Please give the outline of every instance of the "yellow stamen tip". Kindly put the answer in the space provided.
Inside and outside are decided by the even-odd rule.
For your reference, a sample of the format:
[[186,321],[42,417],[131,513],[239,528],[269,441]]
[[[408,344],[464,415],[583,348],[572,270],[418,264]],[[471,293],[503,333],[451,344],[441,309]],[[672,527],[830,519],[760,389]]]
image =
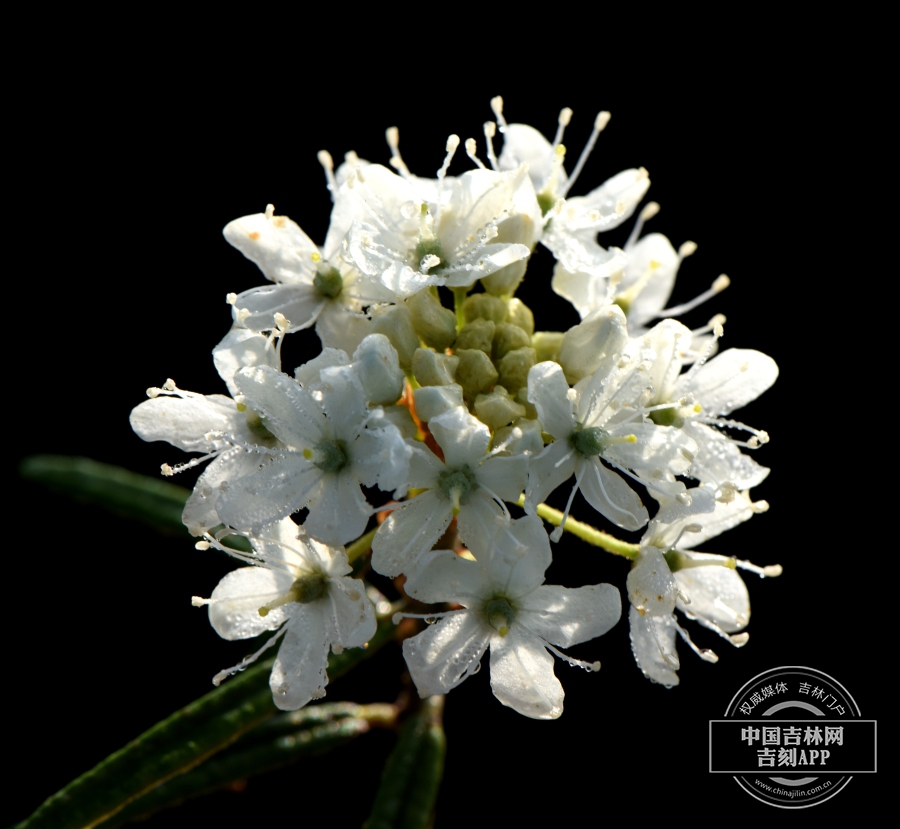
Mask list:
[[699,404],[695,404],[694,409],[693,409],[695,413],[700,413],[702,410],[702,406]]
[[304,458],[308,460],[312,458],[313,454],[312,450],[308,448],[305,448],[302,453]]
[[261,617],[265,617],[267,616],[269,612],[269,608],[265,606],[258,608],[258,612]]
[[236,407],[237,411],[242,412],[246,411],[247,407],[246,404],[240,403],[236,403]]
[[500,637],[504,637],[508,634],[509,630],[510,629],[506,626],[501,626],[498,630]]
[[629,443],[636,443],[637,439],[636,435],[632,434],[629,435],[625,437],[625,441]]
[[322,258],[320,253],[318,252],[312,252],[311,257],[312,261],[317,262],[319,262]]

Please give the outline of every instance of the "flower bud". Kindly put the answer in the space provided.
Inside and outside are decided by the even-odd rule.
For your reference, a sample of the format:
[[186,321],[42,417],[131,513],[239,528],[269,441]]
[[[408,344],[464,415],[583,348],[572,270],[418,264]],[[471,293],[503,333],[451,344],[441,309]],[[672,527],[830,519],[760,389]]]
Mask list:
[[497,384],[489,394],[481,394],[477,396],[474,405],[475,414],[480,420],[493,430],[500,428],[525,415],[525,408],[510,398],[509,394],[503,386]]
[[454,345],[454,349],[478,349],[490,355],[496,327],[494,321],[483,319],[477,319],[468,323],[461,329]]
[[404,375],[399,365],[397,352],[386,335],[375,333],[365,337],[354,353],[352,365],[365,390],[367,402],[373,405],[386,405],[395,403],[403,393],[404,383]]
[[535,349],[528,347],[511,350],[500,360],[499,367],[500,373],[499,382],[512,393],[518,392],[520,388],[527,386],[528,371],[537,363]]
[[[497,227],[498,233],[493,242],[508,244],[523,244],[532,249],[534,241],[535,227],[533,218],[526,213],[518,213],[500,222]],[[521,282],[527,267],[527,258],[510,264],[485,277],[481,281],[485,291],[495,296],[509,296],[513,294]]]
[[482,319],[491,320],[496,323],[504,322],[508,315],[507,304],[498,298],[486,293],[479,293],[468,296],[463,303],[463,313],[466,323],[476,319]]
[[541,425],[538,420],[522,418],[509,425],[496,430],[492,442],[492,449],[496,449],[501,446],[505,447],[496,453],[500,456],[507,456],[528,453],[535,455],[541,451],[544,447],[541,431]]
[[587,316],[580,324],[573,327],[564,335],[557,358],[564,370],[567,381],[572,384],[594,373],[604,361],[616,354],[628,342],[628,337],[625,316],[621,309],[616,306],[610,306],[594,312]]
[[516,349],[531,346],[531,338],[521,327],[508,323],[502,323],[496,326],[493,343],[493,357],[496,362],[500,360],[509,352]]
[[525,408],[526,412],[525,417],[530,420],[534,420],[539,421],[539,417],[536,409],[532,402],[528,398],[528,390],[527,385],[519,389],[519,390],[515,396],[516,401]]
[[419,337],[414,328],[410,308],[405,304],[379,306],[372,309],[372,330],[376,333],[386,335],[397,352],[400,367],[405,370],[409,370],[415,350],[419,347],[420,343]]
[[412,362],[413,375],[420,386],[441,386],[453,383],[459,362],[459,356],[450,356],[425,348],[417,348],[414,354]]
[[462,386],[465,397],[469,400],[473,400],[477,394],[490,388],[497,380],[499,375],[489,357],[485,352],[475,349],[462,349],[456,352],[459,362],[456,374],[457,382]]
[[626,586],[629,600],[641,615],[665,616],[674,612],[677,595],[677,584],[660,550],[650,545],[641,548],[627,577]]
[[416,412],[421,421],[427,422],[448,410],[457,406],[463,406],[463,391],[461,386],[455,383],[447,385],[426,386],[416,389],[414,393]]
[[507,303],[508,307],[508,322],[521,328],[530,336],[534,333],[534,317],[530,308],[517,298],[513,298]]
[[538,331],[531,337],[531,346],[535,349],[537,357],[537,362],[552,361],[556,361],[564,336],[564,332]]
[[412,322],[414,329],[425,344],[442,352],[451,345],[456,337],[456,318],[454,312],[443,307],[438,299],[432,294],[429,289],[420,291],[408,300],[407,303],[412,315]]

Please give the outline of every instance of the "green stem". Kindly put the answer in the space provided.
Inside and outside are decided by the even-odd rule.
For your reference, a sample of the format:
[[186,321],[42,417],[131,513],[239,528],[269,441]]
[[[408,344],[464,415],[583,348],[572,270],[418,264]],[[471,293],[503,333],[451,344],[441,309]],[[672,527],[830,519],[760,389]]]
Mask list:
[[376,527],[345,547],[348,560],[351,563],[360,556],[368,552],[372,545],[372,542],[378,528]]
[[[571,533],[590,544],[601,548],[607,551],[630,559],[635,557],[639,551],[640,545],[623,541],[588,524],[574,519],[570,516],[566,520],[564,531]],[[562,512],[542,503],[537,505],[536,510],[538,516],[555,526],[559,526],[564,518]],[[517,502],[518,506],[524,507],[525,497],[522,493]]]
[[465,320],[463,312],[463,305],[469,289],[465,287],[459,287],[455,288],[451,288],[454,296],[454,309],[456,314],[457,326],[457,331],[461,330],[465,323]]

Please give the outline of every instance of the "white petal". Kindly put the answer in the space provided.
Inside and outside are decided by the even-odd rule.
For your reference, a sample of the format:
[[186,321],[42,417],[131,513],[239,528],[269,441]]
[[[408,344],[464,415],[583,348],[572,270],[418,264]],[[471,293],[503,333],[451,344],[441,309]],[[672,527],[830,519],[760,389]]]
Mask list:
[[434,489],[438,484],[438,476],[446,470],[443,463],[429,448],[418,442],[407,444],[411,450],[409,462],[409,475],[408,484],[410,488]]
[[653,233],[642,238],[634,245],[627,249],[628,265],[623,278],[618,287],[619,292],[624,292],[639,280],[643,280],[644,284],[639,291],[631,300],[628,312],[629,326],[641,326],[655,318],[665,307],[670,297],[675,280],[679,262],[678,255],[667,238],[661,234]]
[[568,647],[601,636],[615,626],[621,616],[621,600],[618,589],[608,583],[574,588],[567,588],[555,585],[542,585],[519,601],[517,618],[533,633],[546,641],[561,647]]
[[130,423],[135,432],[146,441],[164,440],[186,451],[208,452],[225,444],[220,440],[207,440],[206,433],[220,431],[231,434],[244,425],[245,417],[237,411],[234,401],[223,395],[193,396],[185,398],[161,395],[155,398],[146,400],[133,409],[130,416]]
[[[552,171],[555,154],[551,144],[539,131],[529,125],[516,123],[507,125],[504,130],[502,151],[498,160],[498,165],[501,170],[513,170],[519,168],[522,164],[526,164],[535,189],[539,190],[544,186]],[[561,170],[561,179],[565,181],[565,172]]]
[[326,418],[317,401],[292,378],[268,366],[259,366],[251,368],[243,368],[234,375],[234,381],[240,392],[265,419],[267,428],[286,444],[302,447],[321,442],[326,426]]
[[627,322],[622,310],[618,306],[612,305],[600,309],[587,316],[582,322],[568,330],[564,336],[558,354],[558,361],[562,366],[567,380],[574,383],[597,372],[607,373],[615,357],[628,341]]
[[287,593],[293,582],[293,577],[287,573],[271,570],[265,567],[253,566],[238,569],[227,574],[218,584],[211,596],[212,602],[209,606],[210,623],[219,635],[226,639],[233,640],[252,638],[267,630],[273,630],[281,625],[287,617],[287,606],[275,608],[264,617],[259,614],[259,608]]
[[241,368],[248,366],[267,365],[275,369],[279,368],[279,358],[268,338],[247,328],[234,327],[213,350],[213,360],[219,375],[227,385],[233,397],[239,393],[233,381],[234,374]]
[[604,451],[604,457],[620,466],[634,470],[645,470],[650,476],[657,470],[667,470],[675,475],[688,474],[697,449],[695,441],[681,429],[668,426],[658,426],[650,422],[646,423],[630,422],[609,430],[614,437],[633,435],[637,438],[636,442],[614,444]]
[[309,283],[289,283],[291,284],[268,285],[254,288],[239,295],[234,307],[239,310],[249,310],[249,315],[239,317],[241,323],[254,332],[273,329],[276,325],[274,319],[275,313],[281,313],[290,323],[290,330],[299,330],[307,328],[315,323],[326,303],[326,299]]
[[254,474],[259,470],[262,459],[258,454],[236,450],[219,456],[206,468],[199,478],[185,505],[182,520],[191,533],[196,536],[224,522],[217,512],[216,503],[222,491],[220,487],[230,481]]
[[492,585],[484,566],[480,563],[462,558],[451,550],[435,550],[424,555],[413,574],[409,576],[404,586],[404,590],[410,597],[427,604],[453,602],[474,608],[478,612],[483,597],[491,592]]
[[444,694],[459,684],[475,670],[489,643],[492,630],[472,613],[462,611],[444,618],[414,637],[407,639],[403,642],[403,653],[412,678],[421,696],[425,697],[435,694]]
[[495,634],[491,639],[490,665],[491,669],[491,683],[494,694],[504,704],[526,716],[537,719],[556,719],[562,714],[564,694],[561,684],[554,674],[553,658],[538,638],[524,632],[513,623],[505,638]]
[[701,531],[694,533],[686,533],[679,544],[679,548],[689,548],[694,547],[736,526],[752,517],[755,511],[751,500],[747,492],[738,492],[729,503],[716,502],[714,511],[710,514],[699,516],[692,521],[701,525]]
[[569,203],[574,203],[582,215],[595,211],[600,215],[595,219],[589,219],[590,226],[600,230],[608,230],[617,226],[630,217],[649,187],[650,182],[646,170],[631,168],[616,174],[586,196],[579,199],[570,199]]
[[[680,683],[676,672],[680,665],[675,647],[676,635],[676,623],[673,616],[657,618],[648,615],[641,616],[632,605],[629,612],[630,626],[630,635],[633,652],[638,666],[647,678],[666,687],[672,687]],[[661,645],[670,661],[664,659],[660,650]]]
[[391,578],[408,571],[419,556],[430,550],[445,531],[452,517],[452,504],[432,491],[428,491],[419,495],[391,513],[378,530],[373,541],[372,566],[378,572]]
[[479,528],[482,534],[476,539],[471,532],[465,542],[479,563],[485,567],[495,590],[511,599],[517,599],[526,595],[543,583],[545,571],[553,560],[548,536],[541,520],[535,516],[527,515],[513,521],[504,520],[495,522],[492,528],[483,523]]
[[309,604],[299,605],[292,615],[270,677],[270,685],[276,706],[283,710],[295,710],[302,707],[311,700],[323,697],[328,680],[326,673],[328,649],[325,615],[326,599],[321,599]]
[[443,451],[447,469],[459,469],[465,465],[473,469],[482,461],[490,443],[490,432],[488,427],[475,418],[463,407],[456,407],[443,413],[429,422],[429,428]]
[[524,455],[519,455],[508,457],[493,457],[483,462],[475,472],[475,478],[480,485],[485,487],[504,500],[514,502],[518,500],[526,485],[528,468],[528,457]]
[[324,476],[323,472],[305,460],[296,452],[287,456],[277,457],[254,474],[231,481],[229,486],[218,498],[216,509],[223,522],[237,529],[257,532],[264,526],[299,511],[307,505],[319,487]]
[[335,301],[326,304],[316,322],[316,332],[325,348],[332,348],[344,350],[348,353],[353,353],[365,336],[371,333],[371,320],[351,313],[345,304]]
[[772,385],[778,376],[778,366],[772,358],[758,351],[746,349],[728,349],[715,357],[699,369],[689,381],[677,383],[677,394],[692,393],[708,415],[725,415],[755,399]]
[[705,424],[688,421],[684,427],[685,432],[695,440],[698,446],[691,469],[691,476],[701,481],[714,483],[720,486],[726,482],[732,483],[740,490],[749,489],[760,484],[768,475],[769,469],[758,464],[754,459],[740,451],[736,445],[720,432]]
[[532,509],[542,502],[559,486],[569,479],[576,469],[578,462],[578,455],[564,438],[546,446],[543,451],[529,460],[528,482],[526,492],[526,509]]
[[327,417],[328,424],[327,431],[334,438],[343,440],[349,443],[355,440],[361,431],[368,414],[365,391],[361,382],[351,367],[340,367],[321,370],[322,407]]
[[619,527],[630,530],[640,529],[648,522],[649,516],[638,495],[620,475],[608,469],[597,459],[584,460],[582,472],[579,476],[580,489],[586,500],[599,512]]
[[361,580],[345,577],[331,580],[329,587],[329,598],[331,606],[327,619],[329,641],[335,650],[339,647],[361,647],[375,635],[377,625],[373,606],[366,593],[365,585]]
[[320,354],[295,369],[294,374],[295,380],[303,387],[308,390],[318,390],[322,385],[321,370],[333,367],[349,365],[350,359],[345,351],[335,348],[324,348]]
[[463,405],[463,391],[460,385],[454,383],[444,386],[425,386],[415,389],[414,393],[416,413],[422,421],[427,422],[452,408]]
[[311,255],[318,252],[317,248],[296,223],[284,216],[274,216],[270,218],[261,213],[242,217],[231,222],[224,228],[223,233],[227,241],[237,248],[249,259],[257,264],[267,278],[275,282],[295,282],[313,279],[316,270]]
[[367,486],[378,486],[383,492],[391,492],[408,486],[410,459],[413,453],[413,448],[403,437],[397,427],[385,419],[378,419],[379,428],[368,428],[364,430],[350,448],[351,460],[350,470],[356,479]]
[[[689,617],[712,629],[719,628],[728,633],[740,631],[748,624],[750,616],[749,594],[743,580],[737,572],[726,567],[714,566],[690,568],[677,571],[674,576],[680,590],[690,598],[690,604],[678,603],[678,608]],[[710,558],[703,554],[692,554],[685,551],[685,555],[694,558]]]
[[342,545],[356,539],[364,533],[369,516],[369,506],[360,488],[359,482],[346,470],[336,473],[322,475],[321,484],[309,500],[309,514],[304,524],[306,531],[315,539],[330,545]]
[[675,579],[660,550],[652,546],[642,546],[626,579],[626,587],[628,598],[632,605],[640,611],[651,616],[670,616],[675,608],[677,586]]
[[554,361],[540,362],[531,368],[528,375],[528,400],[535,405],[543,430],[564,443],[574,430],[575,424],[571,404],[567,396],[569,388],[561,366]]

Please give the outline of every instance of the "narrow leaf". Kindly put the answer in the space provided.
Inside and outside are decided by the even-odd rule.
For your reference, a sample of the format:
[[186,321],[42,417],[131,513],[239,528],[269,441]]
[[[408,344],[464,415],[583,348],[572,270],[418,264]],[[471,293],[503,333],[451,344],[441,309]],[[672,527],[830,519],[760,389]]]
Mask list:
[[[274,656],[253,666],[154,726],[52,796],[29,818],[19,825],[19,829],[86,829],[109,819],[130,802],[162,783],[193,768],[234,741],[243,734],[279,712],[273,702],[268,682]],[[375,652],[392,637],[395,629],[389,619],[383,619],[367,648],[351,648],[338,655],[330,654],[328,673],[332,681]]]
[[133,820],[144,819],[154,813],[252,776],[284,766],[306,757],[319,755],[343,745],[369,730],[372,725],[388,725],[397,718],[396,706],[384,704],[360,705],[349,703],[327,703],[308,707],[299,711],[272,717],[240,738],[235,744],[196,768],[161,784],[127,806],[109,821],[102,824],[100,829],[115,829]]
[[443,771],[446,742],[441,720],[444,700],[444,696],[432,696],[425,700],[417,712],[405,723],[396,747],[387,761],[380,786],[375,798],[370,816],[364,829],[426,829],[430,824]]

